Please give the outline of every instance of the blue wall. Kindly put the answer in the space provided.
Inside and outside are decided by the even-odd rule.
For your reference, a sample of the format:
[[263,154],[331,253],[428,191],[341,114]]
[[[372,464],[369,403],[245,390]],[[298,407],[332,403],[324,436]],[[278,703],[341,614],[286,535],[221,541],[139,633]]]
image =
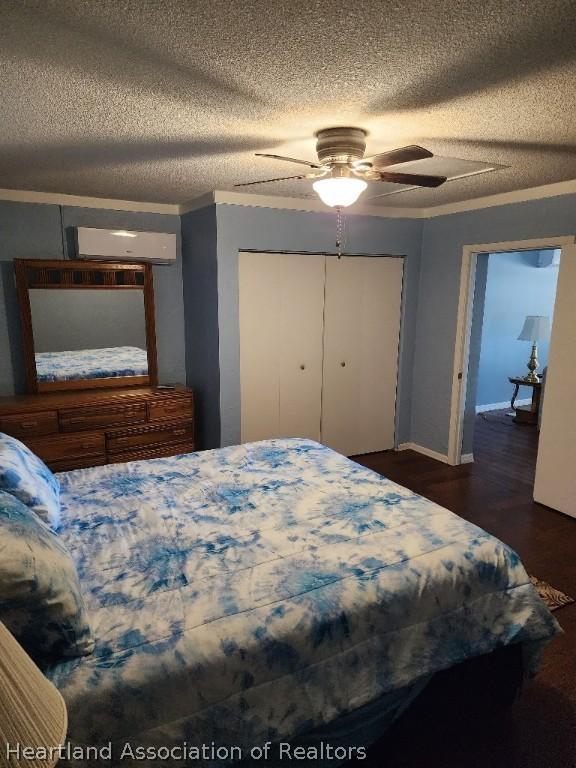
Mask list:
[[182,233],[186,358],[186,378],[188,385],[194,388],[196,413],[196,436],[198,445],[203,448],[214,448],[220,446],[220,379],[218,309],[216,205],[182,215]]
[[[335,216],[330,214],[220,204],[187,214],[182,217],[188,384],[197,388],[201,404],[201,447],[212,447],[238,443],[240,439],[240,378],[238,284],[238,252],[244,249],[279,251],[334,252]],[[415,306],[418,284],[422,223],[415,220],[353,216],[347,222],[346,251],[355,253],[405,255],[403,327],[400,349],[399,389],[397,415],[397,440],[409,440],[411,382],[416,324]]]
[[[348,223],[348,252],[406,255],[405,283],[397,416],[397,442],[413,442],[442,453],[447,453],[454,349],[463,245],[569,235],[576,229],[575,196],[571,195],[437,217],[427,220],[351,216]],[[212,313],[199,343],[200,361],[188,360],[189,384],[200,380],[205,391],[205,423],[206,447],[238,443],[240,436],[239,334],[238,323],[238,251],[242,249],[327,252],[334,249],[334,217],[328,214],[221,204],[212,207],[216,212],[216,222],[203,210],[182,217],[185,234],[184,261],[194,258],[196,267],[185,274],[187,303],[186,338],[194,338],[196,322],[188,318],[188,305],[214,307],[217,292],[217,324]],[[473,347],[471,351],[463,447],[465,453],[471,452],[476,395],[474,366],[479,362],[483,292],[474,309],[481,322],[473,325]],[[205,270],[200,293],[188,285],[200,263]],[[206,361],[209,369],[203,374],[191,370]],[[218,369],[213,354],[218,345]],[[476,289],[483,291],[481,274]]]
[[63,248],[60,210],[58,206],[9,202],[0,202],[0,395],[8,395],[25,391],[24,369],[22,364],[19,315],[12,262],[14,258],[37,258],[55,259],[62,258]]
[[[222,446],[240,442],[240,397],[238,303],[238,250],[334,252],[336,226],[334,213],[315,213],[220,204],[216,206],[217,232],[221,437]],[[403,219],[387,219],[365,216],[350,216],[347,222],[346,251],[350,253],[405,255],[403,312],[398,391],[396,442],[409,441],[412,376],[416,323],[416,301],[418,288],[422,225],[421,220]]]
[[144,230],[177,233],[177,264],[153,266],[159,372],[160,380],[166,382],[185,381],[184,315],[180,231],[180,216],[170,214],[155,214],[136,212],[0,201],[0,396],[25,392],[24,370],[22,361],[18,307],[14,281],[13,258],[60,259],[71,255],[68,236],[73,226],[85,226]]
[[[467,212],[435,217],[424,221],[418,302],[417,325],[412,394],[412,441],[446,455],[448,445],[451,393],[462,255],[464,245],[470,245],[570,235],[576,231],[576,195],[566,195],[553,198],[488,208]],[[475,411],[475,398],[467,398],[463,445],[465,453],[471,452]]]
[[[481,345],[476,396],[476,406],[503,402],[510,399],[512,389],[507,376],[527,374],[526,363],[530,354],[531,344],[517,339],[526,315],[547,315],[552,319],[558,275],[558,267],[538,268],[539,251],[489,254],[483,258],[488,262],[485,290]],[[549,343],[539,343],[540,372],[547,363]],[[526,390],[520,392],[520,397],[530,397],[530,392]]]
[[[183,255],[174,266],[154,266],[158,346],[161,381],[187,381],[198,389],[201,432],[206,447],[238,442],[240,435],[240,399],[238,311],[238,250],[245,249],[324,252],[334,250],[335,223],[333,215],[220,204],[182,216]],[[576,231],[576,194],[437,217],[426,220],[353,216],[349,217],[347,251],[361,253],[406,255],[405,283],[397,416],[397,442],[411,441],[444,454],[447,450],[454,349],[463,245],[570,235]],[[68,228],[78,225],[180,232],[180,216],[140,213],[48,205],[0,202],[0,395],[24,391],[20,347],[18,313],[11,260],[15,258],[62,258],[68,251]],[[468,387],[464,436],[464,453],[471,450],[476,394],[473,384]],[[476,327],[477,342],[470,359],[470,382],[480,358],[480,335]],[[184,292],[186,300],[186,322],[184,315]]]

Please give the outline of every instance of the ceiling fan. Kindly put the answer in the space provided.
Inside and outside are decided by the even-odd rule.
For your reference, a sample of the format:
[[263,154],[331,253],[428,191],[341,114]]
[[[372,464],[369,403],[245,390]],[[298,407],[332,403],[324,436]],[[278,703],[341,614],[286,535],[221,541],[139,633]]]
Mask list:
[[390,166],[432,157],[434,153],[416,144],[368,157],[364,157],[367,133],[363,129],[354,127],[325,128],[316,133],[316,148],[318,163],[306,161],[274,154],[256,153],[256,156],[286,161],[308,166],[312,171],[296,175],[238,184],[234,187],[242,187],[287,180],[314,179],[313,188],[326,205],[339,208],[353,204],[367,187],[367,181],[382,181],[406,185],[432,188],[442,185],[448,178],[443,176],[422,175],[384,170]]

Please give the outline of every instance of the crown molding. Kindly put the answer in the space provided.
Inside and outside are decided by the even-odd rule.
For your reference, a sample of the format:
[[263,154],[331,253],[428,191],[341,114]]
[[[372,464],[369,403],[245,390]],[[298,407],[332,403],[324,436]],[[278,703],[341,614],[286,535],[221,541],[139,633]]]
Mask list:
[[[328,213],[329,209],[321,201],[310,198],[281,197],[220,190],[206,193],[188,202],[180,204],[152,203],[22,190],[0,189],[0,200],[29,203],[51,204],[124,211],[182,215],[212,205],[224,204],[319,213]],[[356,204],[347,209],[347,214],[388,218],[426,219],[487,208],[549,198],[576,193],[576,179],[552,184],[518,190],[425,208],[409,208]]]
[[57,193],[22,190],[0,189],[0,200],[15,202],[49,204],[76,207],[104,209],[124,211],[167,214],[179,214],[180,208],[177,204],[152,203],[92,197],[87,197]]
[[[330,213],[331,209],[324,204],[319,199],[272,196],[230,191],[222,191],[218,190],[208,195],[204,195],[188,203],[181,205],[180,212],[186,213],[211,204],[224,204],[248,207],[257,207],[318,213]],[[347,214],[391,218],[421,218],[421,211],[417,209],[390,207],[385,208],[363,204],[355,204],[346,210]]]
[[215,204],[216,202],[216,192],[208,192],[188,202],[180,204],[178,207],[179,213],[181,215],[195,211]]
[[[333,210],[318,199],[310,198],[277,197],[244,193],[215,191],[215,203],[221,203],[257,207],[271,207],[308,212],[323,213],[331,213]],[[392,207],[381,207],[358,203],[346,209],[346,214],[392,218],[420,218],[420,210],[412,208]]]
[[419,210],[423,218],[429,218],[463,212],[473,211],[486,208],[549,198],[576,193],[576,180],[568,180],[547,185],[510,191],[483,197],[436,206]]
[[[392,218],[427,219],[441,216],[478,210],[486,208],[543,199],[576,193],[576,179],[552,184],[529,188],[425,208],[407,208],[356,204],[347,209],[347,215],[357,215]],[[280,197],[228,191],[215,191],[180,206],[180,213],[184,213],[214,204],[224,204],[254,207],[326,213],[330,210],[319,200],[307,198]]]

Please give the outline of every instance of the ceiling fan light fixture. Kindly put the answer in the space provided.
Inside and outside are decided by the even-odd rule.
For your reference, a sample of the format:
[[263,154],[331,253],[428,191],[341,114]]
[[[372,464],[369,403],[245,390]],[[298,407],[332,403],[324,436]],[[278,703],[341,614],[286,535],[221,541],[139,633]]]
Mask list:
[[323,203],[331,207],[348,207],[357,201],[360,195],[367,187],[367,183],[362,179],[355,177],[350,177],[340,176],[321,179],[313,183],[313,188],[320,198]]
[[402,185],[403,191],[420,187],[435,188],[447,181],[447,176],[421,174],[387,169],[404,164],[434,157],[433,153],[418,145],[412,145],[365,157],[367,131],[363,129],[349,126],[323,129],[316,133],[316,149],[318,163],[280,155],[256,153],[260,156],[307,166],[314,171],[294,176],[287,176],[236,184],[235,188],[289,180],[317,179],[312,186],[324,204],[338,209],[352,205],[367,187],[367,181],[371,181]]

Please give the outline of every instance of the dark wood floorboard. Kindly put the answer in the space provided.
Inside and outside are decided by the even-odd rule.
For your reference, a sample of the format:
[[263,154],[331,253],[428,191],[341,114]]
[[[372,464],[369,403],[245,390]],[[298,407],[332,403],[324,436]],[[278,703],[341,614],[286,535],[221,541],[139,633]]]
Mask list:
[[[476,422],[473,464],[451,467],[412,451],[396,452],[391,451],[355,457],[356,461],[449,509],[486,530],[511,546],[519,553],[529,573],[576,597],[576,520],[534,502],[532,496],[538,440],[538,433],[534,427],[515,425],[503,412],[478,415]],[[510,711],[502,715],[487,713],[484,719],[458,725],[453,731],[446,730],[444,721],[452,716],[448,711],[434,713],[426,724],[410,722],[410,730],[400,727],[373,749],[363,765],[395,768],[576,768],[576,604],[572,604],[554,613],[564,630],[564,635],[555,639],[545,651],[541,668],[536,678],[526,683],[521,697]]]

